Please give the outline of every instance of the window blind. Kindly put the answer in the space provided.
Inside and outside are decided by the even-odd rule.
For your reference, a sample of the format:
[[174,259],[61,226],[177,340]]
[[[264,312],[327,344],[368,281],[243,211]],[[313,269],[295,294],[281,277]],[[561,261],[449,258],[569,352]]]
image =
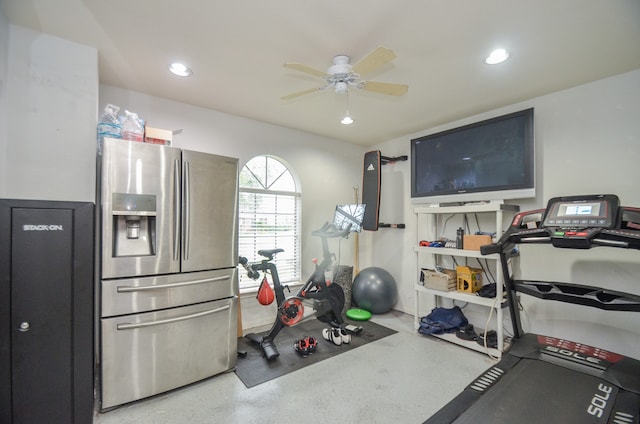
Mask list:
[[[258,261],[265,259],[256,253],[262,249],[283,248],[284,252],[276,254],[274,261],[277,267],[280,280],[283,284],[300,281],[299,238],[299,195],[295,193],[272,192],[265,190],[240,188],[239,197],[239,255],[247,257],[250,262]],[[244,289],[259,286],[261,279],[255,281],[247,277],[245,272],[240,271],[240,288]]]

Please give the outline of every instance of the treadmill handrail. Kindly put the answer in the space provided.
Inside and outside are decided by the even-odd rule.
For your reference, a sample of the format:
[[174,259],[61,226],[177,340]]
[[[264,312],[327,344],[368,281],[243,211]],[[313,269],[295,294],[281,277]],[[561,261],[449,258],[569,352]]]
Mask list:
[[615,311],[627,311],[640,312],[640,296],[593,286],[571,283],[530,280],[514,280],[514,289],[519,292],[531,295],[538,298],[552,300],[562,301],[562,302],[594,307],[604,310]]
[[[573,248],[562,243],[563,228],[542,226],[546,216],[546,209],[519,212],[513,219],[510,226],[496,243],[480,246],[481,255],[486,255],[496,253],[500,254],[500,264],[505,281],[507,298],[515,339],[521,337],[524,333],[520,317],[518,301],[515,291],[543,299],[553,300],[608,310],[640,312],[640,296],[572,283],[563,283],[544,281],[538,281],[533,284],[527,284],[522,281],[515,281],[508,264],[511,256],[520,253],[514,248],[518,244],[551,244],[555,247],[564,248]],[[588,237],[583,238],[577,247],[582,249],[598,246],[640,250],[640,209],[621,206],[617,212],[620,218],[612,228],[586,228],[581,230],[571,229],[576,232],[584,232]],[[536,224],[529,228],[531,221]]]

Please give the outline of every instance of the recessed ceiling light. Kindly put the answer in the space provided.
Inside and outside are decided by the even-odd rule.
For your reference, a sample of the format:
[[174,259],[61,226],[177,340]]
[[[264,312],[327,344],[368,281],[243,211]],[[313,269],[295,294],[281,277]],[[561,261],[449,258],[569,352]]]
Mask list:
[[169,67],[170,72],[177,76],[186,77],[192,75],[193,72],[190,68],[183,64],[178,62],[174,62],[176,63],[172,63]]
[[497,49],[493,51],[492,51],[490,55],[485,59],[485,63],[490,65],[497,64],[501,63],[508,59],[509,55],[507,51],[504,49]]

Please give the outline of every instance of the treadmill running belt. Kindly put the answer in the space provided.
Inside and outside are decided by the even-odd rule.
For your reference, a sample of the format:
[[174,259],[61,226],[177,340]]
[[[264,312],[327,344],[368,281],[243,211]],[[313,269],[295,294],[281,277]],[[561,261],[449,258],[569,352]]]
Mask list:
[[[456,423],[490,424],[501,423],[541,423],[586,424],[607,422],[597,416],[608,417],[619,389],[602,379],[538,360],[523,359],[501,378],[500,384],[495,385],[457,419]],[[597,403],[596,407],[589,408],[595,397]],[[601,408],[600,414],[596,408]]]

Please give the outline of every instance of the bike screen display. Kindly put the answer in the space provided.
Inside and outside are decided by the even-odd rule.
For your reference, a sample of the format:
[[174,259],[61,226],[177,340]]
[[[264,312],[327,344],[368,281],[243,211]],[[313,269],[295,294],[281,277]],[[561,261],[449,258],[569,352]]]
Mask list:
[[348,205],[337,205],[335,212],[333,225],[340,230],[344,229],[347,225],[351,224],[350,232],[360,232],[362,228],[362,224],[365,210],[365,204],[352,204]]

